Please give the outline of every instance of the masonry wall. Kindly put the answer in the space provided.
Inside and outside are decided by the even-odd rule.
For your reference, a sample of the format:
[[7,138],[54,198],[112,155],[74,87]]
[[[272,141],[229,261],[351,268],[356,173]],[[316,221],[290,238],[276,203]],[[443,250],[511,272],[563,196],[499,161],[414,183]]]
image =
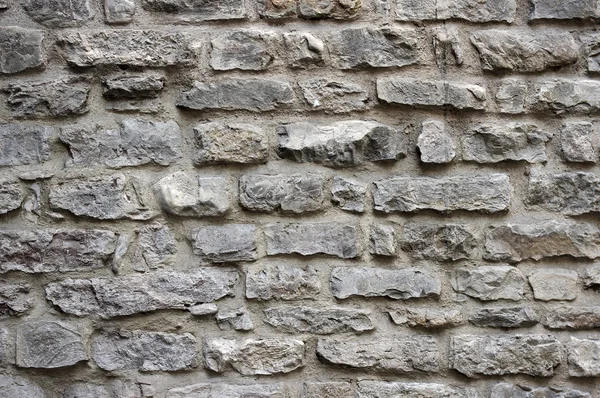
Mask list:
[[598,147],[600,118],[600,2],[596,0],[210,0],[0,0],[0,398],[223,398],[410,397],[569,398],[600,397],[600,263]]

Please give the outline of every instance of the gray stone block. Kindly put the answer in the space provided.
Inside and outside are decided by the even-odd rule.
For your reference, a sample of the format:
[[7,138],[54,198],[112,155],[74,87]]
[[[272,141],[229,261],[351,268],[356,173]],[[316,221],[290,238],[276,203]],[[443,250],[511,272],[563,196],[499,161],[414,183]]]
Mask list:
[[14,124],[0,124],[0,148],[3,148],[0,152],[0,166],[12,166],[36,164],[49,160],[51,153],[49,145],[49,139],[52,133],[52,128],[48,126],[36,125]]
[[308,333],[322,335],[347,332],[361,333],[375,328],[369,316],[369,311],[340,308],[327,308],[323,309],[303,306],[286,306],[284,307],[272,307],[264,310],[265,317],[264,322],[283,332],[295,334],[300,333]]
[[469,387],[463,387],[432,383],[404,382],[365,381],[364,381],[358,381],[358,398],[391,398],[404,397],[435,398],[444,398],[448,397],[457,398],[479,398],[480,396],[476,389]]
[[236,31],[212,36],[210,62],[212,69],[221,71],[230,70],[252,70],[254,71],[265,70],[275,61],[278,56],[278,49],[281,48],[282,41],[280,35],[270,32],[245,30],[247,31]]
[[44,37],[43,31],[26,29],[15,26],[0,27],[0,74],[11,74],[21,72],[29,69],[43,67],[46,63],[46,55],[42,44]]
[[251,224],[226,224],[222,225],[201,227],[193,230],[191,235],[192,247],[194,254],[198,255],[204,260],[216,263],[246,261],[253,261],[258,259],[257,246],[257,238],[256,227]]
[[30,285],[25,283],[13,283],[6,281],[0,281],[0,320],[8,318],[21,316],[29,312],[33,307],[33,301],[31,295],[30,296],[31,289]]
[[263,129],[255,125],[249,124],[210,122],[197,124],[193,129],[194,135],[195,153],[193,161],[196,166],[201,166],[207,164],[227,164],[231,163],[246,164],[258,164],[267,162],[269,155],[269,141],[267,136]]
[[335,175],[331,186],[332,202],[337,205],[340,209],[357,213],[363,213],[365,209],[365,204],[367,188],[365,184],[358,183]]
[[307,80],[298,81],[298,84],[301,90],[306,103],[315,111],[322,110],[326,112],[335,114],[366,110],[370,107],[369,102],[369,95],[363,86],[346,80],[322,78],[320,77]]
[[319,274],[315,268],[311,266],[301,267],[288,267],[280,265],[276,266],[251,266],[247,268],[245,285],[246,287],[246,298],[250,299],[267,300],[286,300],[315,299],[320,292],[321,286],[319,279]]
[[452,275],[451,284],[455,291],[480,300],[485,301],[499,300],[500,299],[517,301],[523,299],[526,286],[526,280],[521,271],[516,268],[509,266],[480,266],[475,268],[460,268],[455,270]]
[[94,17],[93,5],[87,0],[23,0],[21,4],[26,13],[35,21],[49,28],[68,28],[79,27],[85,24]]
[[419,259],[428,259],[440,261],[454,261],[472,258],[478,246],[478,240],[471,228],[464,225],[452,224],[422,224],[413,222],[405,224],[404,229],[404,235],[401,248],[412,256]]

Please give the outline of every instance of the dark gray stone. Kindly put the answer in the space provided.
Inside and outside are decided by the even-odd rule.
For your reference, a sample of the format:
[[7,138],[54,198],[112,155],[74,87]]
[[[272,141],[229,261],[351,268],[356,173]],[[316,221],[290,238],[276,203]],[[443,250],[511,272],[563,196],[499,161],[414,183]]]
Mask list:
[[600,18],[600,9],[596,0],[571,0],[567,1],[545,0],[532,0],[533,9],[529,17],[531,20],[540,19],[570,19],[593,18]]
[[252,266],[247,268],[246,275],[246,298],[250,299],[267,300],[286,300],[315,299],[320,292],[321,287],[317,270],[313,266],[299,267],[286,267],[279,265],[277,266]]
[[330,79],[319,77],[308,80],[300,81],[298,84],[302,91],[305,100],[312,110],[322,110],[328,113],[345,113],[355,111],[361,111],[369,108],[369,96],[367,92],[361,85],[348,81],[340,79]]
[[46,394],[44,392],[38,385],[22,377],[6,375],[0,375],[0,392],[7,397],[45,398]]
[[561,131],[560,141],[561,149],[561,154],[564,160],[570,162],[596,162],[598,158],[593,142],[594,131],[592,123],[586,122],[582,122],[565,122]]
[[401,382],[367,381],[358,381],[358,398],[398,398],[402,397],[429,398],[479,398],[480,396],[476,389],[469,387],[462,387],[433,383]]
[[190,398],[194,397],[235,398],[280,398],[285,396],[286,392],[285,384],[281,383],[247,384],[227,384],[219,382],[211,383],[200,383],[188,386],[172,388],[167,391],[166,398]]
[[479,23],[484,22],[505,22],[512,23],[516,15],[516,0],[489,0],[484,3],[480,3],[473,0],[427,0],[423,1],[407,0],[396,0],[396,20],[405,21],[436,20],[441,20],[456,19]]
[[390,310],[388,312],[394,324],[399,325],[404,325],[412,327],[427,328],[435,328],[433,329],[452,327],[460,325],[464,323],[464,318],[459,309],[433,308],[408,308],[400,311]]
[[453,273],[451,281],[452,286],[455,291],[483,301],[499,300],[500,299],[517,301],[523,299],[526,282],[525,278],[519,269],[509,266],[480,266],[476,268],[462,268],[456,269]]
[[535,97],[534,109],[549,110],[557,114],[570,113],[586,115],[591,113],[600,111],[600,82],[595,80],[576,80],[557,79],[544,82],[536,86],[537,90]]
[[596,73],[600,72],[600,34],[597,32],[586,33],[580,34],[580,39],[584,45],[585,54],[587,57],[587,62],[588,72],[592,73]]
[[547,308],[545,316],[543,317],[541,321],[545,327],[552,329],[568,329],[572,330],[587,329],[593,329],[600,328],[600,307],[571,307],[561,307]]
[[220,20],[247,19],[247,12],[244,0],[223,0],[215,1],[205,0],[193,2],[189,2],[182,0],[143,0],[142,5],[145,10],[151,11],[164,12],[171,16],[176,20],[187,22],[194,22]]
[[35,21],[49,28],[59,28],[78,27],[83,25],[94,17],[93,5],[87,0],[22,0],[21,5],[28,15]]
[[535,208],[539,208],[551,211],[561,212],[568,215],[578,215],[600,211],[600,179],[594,173],[578,172],[568,172],[556,174],[548,174],[533,170],[530,174],[528,187],[525,202],[529,206]]
[[515,385],[506,383],[498,383],[493,386],[491,390],[491,394],[490,398],[536,398],[540,397],[549,398],[592,398],[590,394],[585,392],[569,388],[551,387],[531,387],[519,385]]
[[51,154],[49,143],[49,138],[52,133],[52,128],[47,126],[16,124],[0,124],[0,166],[12,166],[34,164],[40,163],[49,159]]
[[207,164],[225,164],[229,163],[250,164],[267,163],[269,155],[269,144],[267,135],[261,128],[255,125],[247,124],[212,122],[198,124],[194,128],[194,142],[196,151],[193,161],[196,166],[201,166]]
[[254,329],[254,325],[247,309],[241,306],[240,308],[228,310],[219,310],[216,316],[217,326],[222,330],[228,330],[249,331]]
[[396,232],[393,225],[376,224],[371,226],[370,231],[370,241],[369,252],[374,255],[383,256],[395,256],[396,250]]
[[358,213],[364,212],[365,208],[365,202],[367,189],[366,185],[358,183],[336,176],[334,178],[331,186],[332,202],[343,210]]
[[538,322],[538,317],[535,311],[530,307],[497,307],[493,308],[488,308],[480,309],[470,315],[469,322],[476,326],[483,327],[506,328],[531,327],[536,325]]
[[323,335],[337,333],[349,332],[360,333],[375,329],[367,311],[341,308],[329,308],[323,309],[301,306],[287,306],[285,307],[272,307],[264,310],[265,317],[264,322],[283,332],[296,334],[299,333],[307,333]]
[[575,300],[578,295],[578,283],[579,277],[577,271],[566,269],[554,269],[543,269],[534,271],[528,278],[533,291],[534,298],[541,301],[562,300]]
[[528,88],[526,82],[520,79],[514,78],[507,78],[502,80],[498,84],[495,99],[501,113],[514,114],[519,114],[525,112],[525,96],[526,98]]
[[106,22],[110,24],[126,24],[132,22],[135,11],[135,2],[132,0],[104,0],[104,9]]
[[402,249],[410,253],[413,257],[421,259],[430,259],[440,261],[454,261],[471,258],[478,246],[477,240],[471,228],[463,225],[453,224],[429,224],[407,223],[404,227],[404,237],[402,243]]
[[23,201],[25,196],[22,187],[18,181],[10,180],[0,180],[0,215],[5,214],[11,211],[18,209],[21,205]]
[[567,352],[569,371],[569,375],[573,377],[595,377],[600,376],[600,340],[588,339],[581,339],[571,336],[570,340],[567,344]]
[[443,122],[433,121],[423,121],[421,133],[418,135],[417,145],[420,155],[420,160],[425,163],[435,163],[439,164],[448,163],[452,161],[456,155],[456,146],[451,136],[445,132],[445,127]]
[[[306,32],[300,32],[294,31],[283,34],[284,42],[289,66],[293,68],[307,68],[313,66],[324,66],[325,64],[324,60],[325,46],[322,40],[318,37]],[[295,3],[295,0],[282,0],[291,3]],[[269,1],[273,0],[265,0]]]
[[308,19],[322,19],[326,18],[331,19],[353,19],[358,17],[363,4],[363,0],[334,0],[322,2],[311,0],[298,0],[298,9],[301,16]]
[[31,296],[29,294],[31,290],[30,285],[22,283],[12,283],[5,281],[0,281],[0,320],[12,317],[21,316],[29,312],[33,307]]
[[137,75],[128,74],[105,78],[102,80],[103,88],[103,94],[104,98],[109,99],[150,98],[156,98],[164,88],[165,80],[164,76],[160,74],[153,74]]
[[221,71],[238,69],[239,70],[252,70],[254,71],[265,70],[274,62],[277,57],[277,52],[281,45],[281,37],[275,33],[259,31],[247,31],[236,31],[212,36],[210,62],[212,69]]
[[191,238],[193,252],[204,260],[215,263],[246,261],[253,261],[258,258],[257,247],[257,238],[256,227],[251,224],[225,224],[213,226],[205,226],[193,230]]
[[42,44],[44,37],[43,31],[26,29],[14,26],[0,27],[0,74],[11,74],[21,72],[25,70],[44,66],[46,63],[46,56]]

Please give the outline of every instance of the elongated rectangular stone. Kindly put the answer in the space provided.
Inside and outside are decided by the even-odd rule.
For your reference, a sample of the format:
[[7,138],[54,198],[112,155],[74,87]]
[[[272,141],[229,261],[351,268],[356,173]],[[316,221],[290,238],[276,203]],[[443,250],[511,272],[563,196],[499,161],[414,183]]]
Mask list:
[[52,133],[52,128],[47,126],[18,124],[0,124],[0,166],[10,166],[34,164],[40,163],[49,159],[51,154],[49,143],[49,138]]
[[397,398],[404,397],[433,398],[479,398],[480,396],[476,389],[469,387],[462,387],[433,383],[399,382],[369,381],[358,381],[358,398]]
[[532,387],[525,385],[517,385],[506,383],[498,383],[493,386],[491,390],[491,394],[490,398],[536,398],[541,397],[564,398],[593,398],[590,394],[582,391],[573,389],[566,387],[557,387],[553,386],[549,387]]
[[200,383],[182,387],[178,387],[167,390],[166,398],[199,398],[203,397],[238,398],[277,398],[284,397],[286,393],[286,389],[283,383],[244,384],[227,384],[219,382],[211,383]]
[[247,268],[245,284],[246,288],[246,298],[250,299],[267,300],[288,300],[313,299],[319,294],[321,287],[317,270],[313,266],[302,267],[289,267],[278,265],[280,266],[252,266]]
[[164,75],[152,73],[150,74],[130,74],[113,76],[102,79],[103,89],[103,97],[110,100],[119,99],[123,99],[156,98],[164,88],[165,82]]
[[146,10],[167,13],[161,17],[170,16],[177,20],[189,22],[194,22],[220,20],[243,19],[247,18],[247,12],[244,0],[218,0],[220,1],[205,0],[190,2],[179,0],[143,0],[142,7]]
[[192,247],[195,254],[207,261],[216,263],[244,261],[252,261],[258,259],[256,228],[253,224],[224,224],[226,225],[205,226],[193,230],[191,235]]
[[562,306],[560,307],[547,308],[546,312],[541,321],[544,326],[551,329],[567,329],[571,330],[588,329],[595,329],[600,328],[600,307],[596,306],[578,307],[580,306]]
[[345,299],[352,296],[373,297],[388,297],[394,299],[405,299],[430,297],[435,298],[439,296],[441,291],[441,283],[438,278],[423,270],[409,268],[405,269],[392,270],[362,267],[335,267],[332,272],[330,280],[332,293],[337,299]]
[[469,318],[469,322],[476,326],[483,327],[508,328],[529,327],[536,325],[539,320],[537,313],[530,307],[496,307],[492,308],[488,308],[480,309],[471,314]]
[[302,398],[321,398],[325,397],[332,398],[339,398],[356,397],[355,386],[350,382],[343,381],[341,382],[329,381],[331,382],[304,382],[302,393]]
[[466,323],[460,309],[446,308],[439,309],[437,308],[426,308],[416,307],[398,311],[390,310],[388,312],[393,323],[397,325],[404,325],[412,327],[427,328],[427,329],[431,328],[436,329],[456,326]]
[[531,20],[542,19],[572,19],[595,18],[600,18],[600,3],[596,0],[572,0],[568,1],[552,0],[532,0],[533,9],[529,17]]
[[0,74],[11,74],[42,66],[46,63],[46,56],[42,44],[44,37],[43,31],[26,29],[14,26],[0,27]]
[[271,32],[248,30],[240,30],[221,34],[212,35],[211,45],[210,62],[212,69],[221,71],[228,70],[251,70],[256,71],[269,69],[267,68],[276,61],[277,54],[283,43],[281,35]]
[[328,334],[348,332],[359,333],[375,329],[367,311],[342,308],[327,308],[323,309],[311,307],[299,306],[283,306],[281,307],[272,307],[264,310],[265,317],[264,322],[283,332],[297,334],[297,333]]
[[530,174],[525,203],[532,208],[539,208],[551,211],[560,212],[569,215],[578,215],[600,211],[600,180],[595,173],[577,172],[568,172],[556,174],[543,173],[532,169]]
[[542,110],[549,110],[558,114],[568,113],[581,114],[585,115],[591,113],[595,113],[600,111],[600,81],[594,80],[576,80],[557,79],[544,82],[537,86],[537,92],[535,98],[534,108]]
[[475,0],[396,0],[396,20],[405,21],[436,20],[459,19],[480,23],[483,22],[505,22],[512,23],[516,15],[516,0],[488,0],[482,3]]
[[348,1],[342,0],[338,0],[328,1],[324,3],[311,0],[297,0],[299,15],[307,19],[323,19],[327,18],[344,20],[357,18],[365,1],[357,0],[352,0]]
[[60,308],[63,312],[80,316],[99,316],[103,318],[107,318],[168,309],[185,310],[190,306],[201,303],[209,303],[224,297],[233,295],[233,289],[238,277],[237,272],[233,269],[211,268],[201,268],[196,270],[183,272],[173,271],[160,271],[144,274],[123,276],[110,278],[68,279],[46,285],[45,290],[47,299]]
[[24,199],[24,193],[23,189],[21,185],[18,181],[14,180],[8,180],[0,179],[0,215],[5,214],[11,211],[18,209],[21,205]]
[[459,268],[453,271],[452,275],[451,284],[454,290],[459,293],[484,301],[501,300],[499,299],[519,301],[523,299],[526,286],[526,280],[524,276],[518,268],[510,266],[479,266],[471,268]]
[[331,112],[335,114],[348,112],[365,110],[370,108],[369,95],[363,86],[350,81],[335,78],[331,79],[322,77],[318,77],[300,81],[298,83],[305,101],[310,106],[312,111],[320,111]]
[[258,126],[249,124],[213,122],[207,122],[195,126],[193,130],[194,134],[194,142],[196,151],[193,161],[196,166],[201,166],[207,164],[226,164],[231,163],[246,164],[267,163],[269,155],[269,144],[266,132]]
[[428,177],[395,177],[375,182],[375,190],[373,197],[375,210],[387,213],[396,212],[413,212],[421,210],[453,211],[460,210],[492,213],[504,211],[509,208],[511,188],[508,175],[502,174],[491,174],[486,176],[461,176],[434,178]]
[[478,246],[478,240],[473,231],[470,227],[464,225],[454,224],[438,224],[429,223],[425,224],[413,223],[407,223],[404,227],[404,236],[401,248],[416,258],[423,259],[431,259],[441,261],[454,261],[471,258]]

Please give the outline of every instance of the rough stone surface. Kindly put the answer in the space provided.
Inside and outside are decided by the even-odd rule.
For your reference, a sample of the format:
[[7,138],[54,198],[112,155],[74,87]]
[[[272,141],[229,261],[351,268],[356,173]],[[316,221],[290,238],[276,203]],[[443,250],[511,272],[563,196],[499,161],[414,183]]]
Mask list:
[[97,365],[102,369],[109,371],[136,369],[142,372],[165,371],[174,371],[189,370],[197,365],[197,357],[196,338],[189,333],[177,334],[158,332],[134,331],[130,332],[116,332],[104,333],[94,337],[92,344],[92,356]]
[[104,0],[104,10],[106,22],[112,24],[126,24],[132,22],[133,18],[135,14],[135,2],[132,0]]
[[335,267],[331,275],[331,289],[334,296],[339,299],[345,299],[352,296],[373,297],[386,297],[405,300],[412,298],[439,297],[441,289],[441,284],[439,279],[425,271],[414,269],[389,270],[376,268],[356,267]]
[[600,94],[597,93],[600,88],[600,82],[593,80],[576,80],[556,79],[541,83],[537,87],[537,91],[535,97],[535,108],[542,110],[549,110],[558,114],[568,113],[579,114],[587,114],[600,111]]
[[61,0],[23,0],[21,4],[26,13],[35,21],[49,28],[59,28],[78,27],[83,25],[94,17],[93,5],[87,0],[73,0],[69,1]]
[[337,176],[333,180],[331,187],[332,202],[337,205],[340,209],[345,210],[350,212],[361,213],[365,211],[365,199],[367,188],[365,185]]
[[218,306],[215,304],[209,303],[205,303],[207,304],[200,304],[194,305],[188,308],[189,311],[191,315],[200,317],[201,316],[216,314],[218,311]]
[[163,75],[159,74],[143,74],[139,75],[125,74],[103,79],[103,97],[107,99],[153,98],[158,97],[165,85],[165,79]]
[[433,48],[436,61],[439,68],[447,68],[447,66],[452,64],[461,65],[464,63],[464,50],[461,41],[459,31],[454,27],[445,26],[432,29],[433,37]]
[[517,385],[506,383],[497,383],[492,388],[490,398],[534,398],[538,397],[561,398],[591,398],[590,394],[582,391],[569,388],[551,387],[532,387]]
[[593,125],[588,122],[565,122],[560,137],[561,153],[565,161],[572,162],[596,162],[598,158],[593,142]]
[[21,205],[23,201],[24,197],[23,190],[21,186],[18,181],[8,180],[0,180],[0,215],[5,214],[11,211],[18,209]]
[[252,384],[226,384],[214,382],[215,383],[202,383],[194,384],[189,386],[172,388],[167,391],[166,398],[194,398],[198,397],[217,398],[243,398],[247,397],[258,398],[277,398],[284,397],[285,391],[284,385],[276,383]]
[[448,163],[452,161],[456,155],[456,146],[451,136],[445,132],[445,127],[443,122],[433,121],[426,121],[422,123],[422,128],[418,138],[417,144],[420,154],[420,160],[425,163],[434,163],[439,164]]
[[309,333],[321,335],[346,332],[352,332],[359,333],[375,329],[367,311],[347,309],[343,308],[334,308],[320,309],[312,307],[299,306],[287,306],[285,307],[272,307],[264,310],[265,318],[265,322],[279,330],[288,333]]
[[441,177],[443,178],[421,177],[394,177],[374,182],[375,190],[373,194],[374,209],[385,213],[396,212],[411,212],[428,209],[440,211],[453,211],[457,210],[478,211],[486,213],[493,213],[507,210],[509,206],[511,189],[508,176],[504,174],[490,174],[486,175]]
[[194,142],[196,150],[194,160],[195,165],[200,166],[206,164],[221,164],[232,163],[247,164],[266,163],[269,155],[268,138],[264,131],[256,125],[231,123],[226,124],[218,122],[208,122],[194,126]]
[[249,331],[254,329],[253,323],[249,313],[246,308],[240,307],[240,308],[228,310],[221,310],[217,313],[216,318],[218,326],[221,330],[228,330]]
[[22,377],[6,375],[0,375],[0,389],[6,397],[17,397],[40,398],[46,398],[46,395],[42,389],[38,385],[31,381]]
[[591,32],[591,33],[580,35],[580,39],[581,39],[584,45],[584,51],[586,51],[587,59],[588,71],[591,73],[596,73],[600,72],[600,35],[596,32]]
[[592,288],[596,289],[600,287],[600,265],[594,265],[596,266],[591,266],[584,269],[582,275],[583,282],[586,288]]
[[496,307],[494,308],[489,308],[481,309],[470,315],[469,322],[477,326],[483,327],[506,328],[531,327],[538,323],[538,316],[534,310],[530,307]]
[[303,341],[289,338],[281,338],[277,339],[246,339],[242,340],[222,339],[210,339],[205,341],[203,351],[206,368],[216,372],[222,373],[230,366],[243,375],[268,375],[291,372],[304,366],[305,345]]
[[551,269],[547,270],[537,270],[529,276],[529,283],[533,290],[534,298],[541,301],[562,300],[574,300],[577,298],[578,284],[579,277],[576,271],[565,269]]
[[0,74],[12,74],[39,67],[44,66],[46,62],[46,56],[42,44],[44,37],[43,31],[26,29],[14,26],[0,28]]
[[114,396],[113,392],[111,388],[107,386],[91,384],[87,383],[78,383],[70,386],[64,391],[62,397],[65,398],[89,398],[106,397],[110,397]]
[[303,384],[303,391],[302,398],[320,398],[324,397],[335,398],[341,398],[350,397],[355,395],[355,389],[353,385],[347,382],[308,382]]
[[525,99],[528,87],[524,81],[516,78],[507,78],[500,81],[498,84],[495,100],[501,113],[518,114],[525,112]]
[[225,224],[223,225],[201,227],[193,230],[191,236],[192,246],[194,253],[207,261],[217,263],[243,261],[252,261],[258,259],[257,248],[257,237],[256,226],[249,224]]
[[594,329],[600,327],[600,307],[557,307],[555,308],[547,309],[545,316],[542,318],[542,322],[545,327],[552,329],[570,329],[574,330],[581,329]]
[[404,0],[395,0],[396,6],[396,20],[404,21],[460,19],[472,22],[488,22],[501,21],[512,23],[516,14],[516,0],[489,0],[482,3],[476,3],[471,0],[428,0],[424,1]]
[[571,336],[570,340],[567,344],[567,352],[569,368],[569,375],[575,377],[595,377],[600,375],[600,340],[585,339],[581,339]]
[[79,316],[98,316],[106,318],[170,309],[185,309],[189,306],[201,303],[209,303],[224,297],[233,295],[233,289],[238,277],[237,272],[232,269],[224,269],[202,268],[191,271],[158,271],[146,274],[121,276],[112,278],[66,279],[62,281],[49,283],[45,288],[47,299],[57,306],[64,312]]
[[407,397],[430,398],[444,398],[448,397],[459,398],[476,398],[480,396],[475,389],[468,387],[457,387],[448,385],[433,383],[422,383],[410,382],[406,383],[398,382],[366,381],[358,381],[358,398],[386,398]]
[[435,373],[439,371],[438,358],[439,354],[436,341],[432,336],[406,337],[398,337],[396,338],[380,338],[375,340],[351,338],[320,338],[317,343],[317,355],[320,361],[325,363],[360,369],[364,371],[388,371],[397,374],[409,374],[417,372]]
[[532,0],[533,9],[530,15],[530,19],[570,19],[593,18],[600,18],[600,11],[596,0],[574,0],[566,2],[558,2],[554,0]]
[[16,316],[21,316],[30,311],[33,307],[31,298],[29,295],[31,288],[28,284],[18,283],[12,283],[5,281],[0,281],[0,320]]
[[285,267],[280,265],[278,266],[269,266],[265,267],[255,266],[248,267],[246,274],[246,297],[250,299],[267,300],[285,300],[314,299],[319,293],[321,289],[321,285],[319,279],[319,274],[315,268],[311,266],[303,267]]
[[49,139],[52,133],[52,128],[47,126],[18,124],[0,124],[0,166],[11,166],[35,164],[47,161],[50,157],[51,153],[49,145]]
[[402,249],[410,253],[413,257],[421,259],[428,259],[440,261],[454,261],[471,258],[478,246],[477,239],[471,229],[465,225],[447,224],[448,225],[407,223],[404,228],[404,236],[402,242]]
[[369,252],[374,255],[385,256],[395,256],[396,248],[396,236],[395,229],[392,225],[376,224],[371,226],[370,231],[370,241]]
[[560,363],[564,350],[562,344],[551,335],[484,335],[464,335],[451,337],[450,348],[450,367],[470,377],[477,375],[499,375],[522,374],[545,377],[551,376],[555,373],[555,369]]
[[149,11],[162,12],[173,17],[176,21],[192,22],[245,19],[247,16],[247,10],[244,0],[230,0],[210,1],[188,2],[180,0],[143,0],[142,4],[143,8]]
[[369,95],[365,88],[360,85],[347,80],[337,79],[315,78],[307,80],[299,81],[298,84],[305,100],[312,110],[320,110],[337,114],[365,110],[369,108]]
[[268,32],[258,31],[236,31],[232,32],[213,36],[211,43],[211,55],[210,64],[213,69],[222,71],[238,69],[239,70],[266,70],[273,62],[276,56],[276,49],[279,41],[281,40],[277,34]]
[[577,172],[570,172],[555,174],[548,174],[533,170],[532,171],[529,178],[529,183],[525,200],[526,204],[535,208],[539,208],[551,211],[561,212],[568,215],[579,215],[587,213],[600,211],[600,180],[595,173]]
[[406,308],[408,309],[398,311],[392,310],[388,311],[391,319],[395,325],[406,325],[411,327],[428,328],[443,328],[457,326],[464,323],[464,317],[459,309],[415,308]]
[[461,268],[454,270],[451,282],[452,286],[455,291],[480,300],[487,301],[503,299],[516,301],[523,299],[526,282],[525,278],[521,272],[516,268],[509,266],[480,266],[476,268]]
[[312,0],[298,0],[298,6],[299,14],[304,17],[310,19],[320,19],[324,18],[341,19],[352,19],[357,17],[361,9],[363,2],[362,0],[351,0],[347,1],[343,0],[337,0],[322,2],[316,2]]
[[168,226],[158,224],[154,224],[139,228],[137,245],[133,254],[134,259],[137,263],[132,267],[136,270],[153,270],[172,266],[174,264],[178,250],[176,241]]

